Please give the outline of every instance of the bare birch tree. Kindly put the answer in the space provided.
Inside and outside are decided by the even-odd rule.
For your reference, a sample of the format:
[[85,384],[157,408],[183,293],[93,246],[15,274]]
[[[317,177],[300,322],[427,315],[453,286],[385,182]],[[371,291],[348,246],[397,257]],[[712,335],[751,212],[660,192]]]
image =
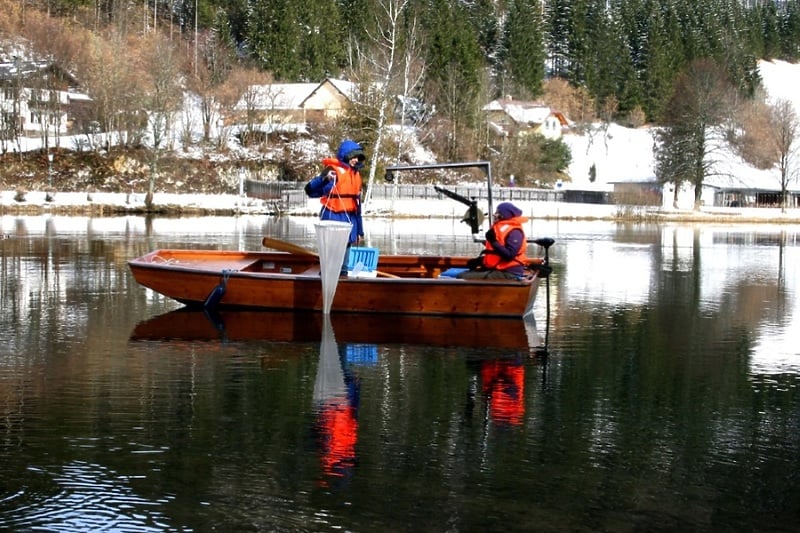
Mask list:
[[418,57],[418,36],[416,32],[416,19],[411,15],[407,25],[405,17],[409,14],[409,0],[379,0],[375,25],[375,31],[366,31],[372,46],[371,54],[360,50],[360,64],[366,65],[364,72],[365,81],[359,85],[362,92],[359,103],[366,104],[368,122],[373,130],[374,140],[371,149],[370,161],[366,192],[364,196],[364,209],[367,209],[371,198],[380,155],[393,108],[394,96],[397,92],[398,86],[402,83],[403,96],[407,97],[419,86],[422,70]]
[[[203,140],[207,142],[211,139],[212,128],[220,117],[220,102],[217,94],[230,73],[235,63],[235,57],[234,52],[220,36],[218,31],[207,31],[200,35],[195,35],[195,41],[199,37],[202,42],[199,45],[200,56],[194,60],[194,73],[190,80],[191,88],[198,94],[202,124]],[[195,54],[198,54],[198,44],[196,43]]]
[[92,95],[93,114],[98,124],[98,129],[105,138],[103,143],[107,150],[117,143],[120,147],[128,147],[140,138],[142,126],[141,116],[139,112],[142,108],[142,76],[139,67],[136,40],[131,41],[118,34],[113,34],[109,40],[88,33],[84,46],[85,52],[77,61],[76,75],[83,83],[87,93]]
[[269,74],[253,69],[234,67],[224,83],[215,90],[215,97],[220,105],[219,109],[223,125],[218,132],[218,140],[220,146],[224,145],[230,134],[229,129],[233,123],[244,124],[244,131],[240,133],[246,138],[248,132],[254,131],[258,120],[257,111],[259,104],[259,87],[271,84],[273,79]]
[[147,89],[147,110],[148,114],[147,125],[151,154],[151,168],[147,198],[148,202],[152,200],[158,168],[158,162],[163,151],[171,148],[170,141],[175,114],[182,103],[183,87],[184,78],[180,70],[177,55],[172,45],[162,37],[156,34],[151,40],[146,55],[146,63],[148,67],[149,81]]
[[789,100],[779,99],[773,104],[768,106],[768,114],[770,126],[769,131],[769,143],[772,149],[773,157],[773,167],[779,171],[779,182],[781,190],[781,211],[786,212],[788,194],[787,192],[790,181],[796,178],[797,172],[793,167],[797,150],[796,143],[800,129],[800,122],[793,105]]

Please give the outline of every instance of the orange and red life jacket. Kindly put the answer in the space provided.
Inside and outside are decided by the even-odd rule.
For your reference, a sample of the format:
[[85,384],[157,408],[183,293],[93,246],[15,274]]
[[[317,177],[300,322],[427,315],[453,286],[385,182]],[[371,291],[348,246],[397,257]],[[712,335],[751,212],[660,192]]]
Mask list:
[[[483,255],[483,264],[487,269],[504,270],[517,266],[523,266],[527,265],[528,261],[526,257],[527,241],[523,238],[520,248],[516,256],[509,261],[505,261],[500,255],[496,253],[488,240],[485,244],[485,249]],[[497,220],[492,227],[495,232],[496,239],[499,244],[505,246],[505,242],[508,235],[512,230],[516,229],[524,232],[522,225],[529,218],[520,216],[507,219]]]
[[346,212],[353,213],[358,211],[358,206],[360,199],[362,187],[362,180],[359,172],[348,165],[334,158],[327,158],[322,161],[323,165],[334,169],[337,175],[337,179],[335,184],[327,195],[320,198],[320,202],[328,209],[336,213]]

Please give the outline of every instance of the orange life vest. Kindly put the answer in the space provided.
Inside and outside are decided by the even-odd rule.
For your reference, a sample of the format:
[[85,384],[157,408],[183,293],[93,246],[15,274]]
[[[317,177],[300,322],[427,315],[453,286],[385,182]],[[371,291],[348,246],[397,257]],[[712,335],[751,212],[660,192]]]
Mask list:
[[337,175],[337,180],[328,195],[320,198],[320,202],[328,209],[336,213],[346,212],[353,213],[357,211],[361,193],[362,185],[362,180],[359,172],[335,158],[327,158],[322,161],[323,165],[334,169]]
[[[504,270],[521,265],[527,265],[528,262],[526,258],[527,240],[523,239],[519,250],[516,256],[510,261],[504,261],[502,257],[496,253],[488,240],[485,244],[485,249],[483,255],[483,264],[487,269]],[[517,229],[524,232],[522,225],[529,218],[521,216],[496,221],[492,226],[498,243],[505,246],[505,241],[510,231]]]

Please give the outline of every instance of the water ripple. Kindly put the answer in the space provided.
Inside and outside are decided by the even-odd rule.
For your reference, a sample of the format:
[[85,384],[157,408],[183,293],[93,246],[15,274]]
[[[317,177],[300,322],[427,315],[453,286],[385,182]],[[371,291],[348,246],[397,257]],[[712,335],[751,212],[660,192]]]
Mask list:
[[165,516],[158,508],[166,503],[169,498],[158,501],[152,501],[137,495],[128,483],[128,477],[119,475],[102,466],[85,462],[76,461],[67,464],[57,473],[53,473],[44,468],[30,467],[29,471],[49,477],[42,481],[45,486],[51,488],[47,494],[39,494],[27,489],[18,491],[2,501],[7,505],[18,501],[17,507],[5,514],[0,522],[12,529],[42,529],[55,532],[94,531],[136,532],[163,531],[188,531],[187,529],[170,526]]

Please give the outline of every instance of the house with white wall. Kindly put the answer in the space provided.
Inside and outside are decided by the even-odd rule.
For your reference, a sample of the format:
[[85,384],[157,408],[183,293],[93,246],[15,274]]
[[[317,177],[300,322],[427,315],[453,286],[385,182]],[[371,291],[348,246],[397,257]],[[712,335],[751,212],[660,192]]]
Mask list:
[[71,108],[86,102],[88,97],[76,90],[77,82],[72,75],[51,62],[14,60],[0,63],[0,133],[7,139],[16,132],[23,136],[67,134],[72,130]]
[[535,102],[515,100],[508,96],[501,99],[494,100],[482,108],[492,129],[497,135],[504,136],[526,135],[532,133],[537,133],[549,139],[559,139],[570,126],[570,122],[562,112],[553,109],[541,102]]
[[327,78],[319,83],[277,83],[251,86],[234,108],[238,114],[253,113],[257,118],[258,123],[270,126],[279,124],[320,122],[333,119],[340,115],[351,102],[355,91],[355,84],[344,80]]

